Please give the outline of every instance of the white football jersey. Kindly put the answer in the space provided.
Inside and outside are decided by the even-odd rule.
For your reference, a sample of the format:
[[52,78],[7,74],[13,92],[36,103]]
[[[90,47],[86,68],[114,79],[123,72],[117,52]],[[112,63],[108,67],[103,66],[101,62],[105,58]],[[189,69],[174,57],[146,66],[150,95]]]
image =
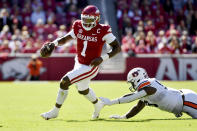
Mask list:
[[150,79],[145,79],[139,82],[139,84],[137,86],[137,90],[139,90],[147,86],[153,87],[157,89],[156,93],[152,95],[150,95],[142,98],[140,99],[146,103],[146,105],[158,107],[159,109],[174,113],[174,114],[178,114],[181,113],[183,106],[183,102],[181,94],[182,93],[178,90],[166,87],[159,82],[159,81],[154,78],[148,78]]

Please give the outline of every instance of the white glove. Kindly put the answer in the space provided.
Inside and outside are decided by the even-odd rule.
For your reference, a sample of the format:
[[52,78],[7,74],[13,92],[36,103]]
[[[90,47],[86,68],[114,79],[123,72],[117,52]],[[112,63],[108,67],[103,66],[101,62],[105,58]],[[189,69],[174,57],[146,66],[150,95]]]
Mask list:
[[99,97],[100,99],[104,104],[105,105],[109,105],[109,106],[113,104],[111,100],[107,98],[103,97]]
[[117,115],[112,115],[108,118],[113,119],[126,119],[126,116],[124,114],[123,116]]

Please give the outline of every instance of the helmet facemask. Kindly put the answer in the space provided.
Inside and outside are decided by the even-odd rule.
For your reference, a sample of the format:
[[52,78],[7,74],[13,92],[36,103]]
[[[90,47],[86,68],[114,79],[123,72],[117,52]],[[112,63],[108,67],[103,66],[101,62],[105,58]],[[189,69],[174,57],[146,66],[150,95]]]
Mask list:
[[127,82],[131,84],[131,87],[130,85],[129,89],[131,92],[135,92],[137,89],[137,84],[140,80],[139,79],[137,83],[135,80],[131,80]]
[[97,23],[98,19],[99,20],[98,16],[82,15],[84,14],[81,15],[82,24],[83,28],[88,31],[95,27]]
[[131,81],[127,82],[131,84],[131,87],[130,85],[129,89],[131,92],[135,92],[136,91],[134,82]]

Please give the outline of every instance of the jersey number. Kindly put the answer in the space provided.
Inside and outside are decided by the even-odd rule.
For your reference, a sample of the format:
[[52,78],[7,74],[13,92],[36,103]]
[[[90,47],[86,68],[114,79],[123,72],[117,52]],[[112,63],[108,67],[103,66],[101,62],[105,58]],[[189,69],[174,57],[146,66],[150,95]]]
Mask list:
[[84,41],[83,44],[83,49],[81,53],[81,55],[85,57],[86,54],[85,54],[87,47],[87,45],[88,41]]

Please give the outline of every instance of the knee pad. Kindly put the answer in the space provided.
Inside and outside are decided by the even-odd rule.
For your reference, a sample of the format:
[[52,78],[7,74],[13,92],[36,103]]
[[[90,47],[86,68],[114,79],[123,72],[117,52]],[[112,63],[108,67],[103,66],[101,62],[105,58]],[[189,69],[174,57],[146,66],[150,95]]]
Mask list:
[[61,79],[60,86],[61,89],[68,90],[68,88],[71,84],[69,79],[66,75],[66,77],[64,77]]
[[88,89],[81,91],[78,90],[78,93],[83,95],[87,95],[89,92],[89,87]]

